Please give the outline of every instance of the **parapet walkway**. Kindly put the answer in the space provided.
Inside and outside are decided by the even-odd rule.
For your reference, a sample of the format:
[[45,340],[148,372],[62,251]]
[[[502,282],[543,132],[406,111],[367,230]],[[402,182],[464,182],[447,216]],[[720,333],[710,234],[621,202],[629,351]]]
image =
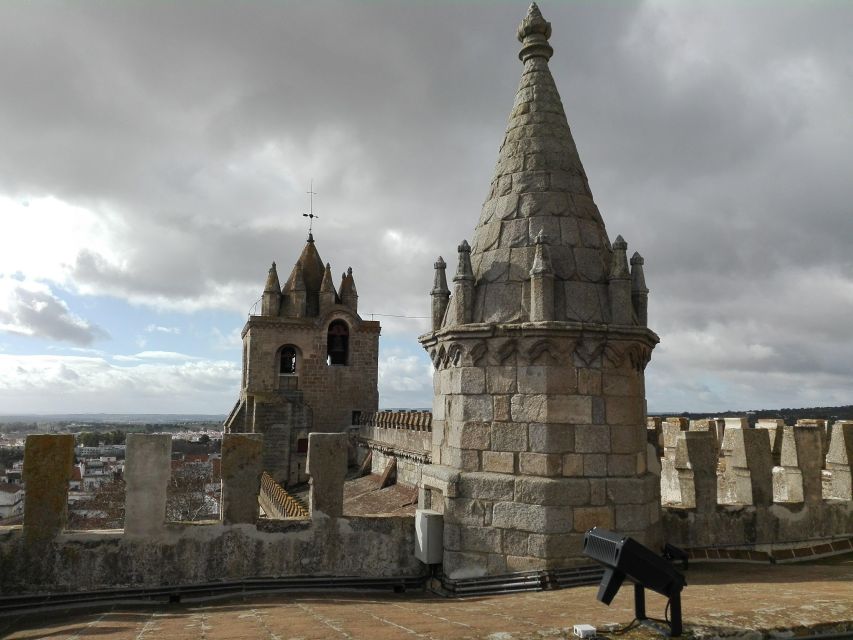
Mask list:
[[[252,596],[194,605],[187,604],[138,607],[116,606],[96,612],[64,612],[0,618],[0,637],[18,640],[44,638],[63,640],[91,638],[101,640],[214,639],[324,639],[381,640],[397,638],[519,640],[571,637],[572,624],[588,623],[601,627],[606,623],[627,624],[633,617],[632,589],[623,587],[610,608],[595,601],[595,586],[570,589],[462,599],[446,599],[426,593],[329,593]],[[703,564],[689,568],[683,599],[685,626],[694,638],[737,637],[791,637],[783,631],[834,633],[847,629],[853,638],[853,554],[808,565]],[[652,594],[648,598],[648,615],[663,616],[663,599]],[[648,631],[622,636],[603,634],[613,638],[660,638]]]

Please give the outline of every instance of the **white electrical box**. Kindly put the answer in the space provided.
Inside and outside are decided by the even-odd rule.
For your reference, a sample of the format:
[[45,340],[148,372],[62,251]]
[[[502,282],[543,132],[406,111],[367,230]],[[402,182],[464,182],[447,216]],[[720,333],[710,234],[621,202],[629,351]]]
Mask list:
[[416,535],[415,548],[415,557],[425,564],[438,564],[442,562],[443,556],[443,515],[433,510],[417,509],[415,520]]
[[587,624],[578,624],[573,626],[573,632],[576,637],[583,638],[595,638],[597,630],[594,626]]

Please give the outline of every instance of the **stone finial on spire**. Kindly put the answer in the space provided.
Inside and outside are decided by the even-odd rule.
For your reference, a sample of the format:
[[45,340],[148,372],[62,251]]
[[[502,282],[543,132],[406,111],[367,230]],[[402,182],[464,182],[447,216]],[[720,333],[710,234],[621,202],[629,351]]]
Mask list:
[[325,269],[320,289],[319,291],[322,293],[335,292],[335,291],[332,279],[330,263],[326,263]]
[[518,40],[523,44],[518,57],[524,62],[533,57],[543,57],[547,62],[553,54],[553,49],[548,43],[551,33],[551,23],[544,19],[536,3],[534,1],[530,6],[526,16],[519,25],[517,31]]
[[458,247],[458,264],[457,271],[454,277],[454,282],[462,280],[473,280],[474,278],[471,262],[471,248],[466,239],[461,243]]
[[611,313],[611,320],[612,324],[625,325],[634,324],[634,315],[631,290],[631,278],[628,268],[628,263],[626,254],[627,244],[620,234],[612,244],[612,254],[608,285]]
[[288,303],[285,307],[287,314],[291,317],[301,318],[306,316],[307,312],[307,293],[303,270],[301,262],[297,262],[293,269],[291,277],[289,281],[289,290],[283,293],[287,294]]
[[533,264],[530,273],[530,294],[529,317],[531,322],[554,321],[555,308],[554,303],[554,274],[550,259],[548,246],[549,240],[541,228],[535,239],[535,254]]
[[533,264],[530,272],[530,276],[546,274],[553,274],[553,269],[551,263],[548,247],[550,243],[549,238],[541,228],[535,239],[535,254]]
[[264,293],[273,292],[280,293],[280,285],[275,261],[272,264],[268,272]]
[[273,316],[278,315],[281,302],[281,290],[275,262],[273,262],[269,270],[262,298],[262,308],[261,315],[268,316]]
[[355,285],[351,267],[349,267],[342,277],[341,287],[339,293],[342,304],[346,305],[355,313],[357,313],[357,308],[358,294]]
[[320,314],[324,313],[337,303],[337,293],[334,287],[330,264],[326,263],[323,277],[319,291],[319,298]]
[[612,256],[610,274],[610,279],[626,279],[630,277],[626,252],[627,250],[627,244],[620,234],[612,244],[613,253]]
[[471,264],[471,247],[465,239],[458,247],[458,264],[457,271],[454,277],[454,313],[452,319],[453,323],[459,325],[472,323],[474,296],[474,276]]
[[434,285],[431,292],[432,302],[432,330],[435,331],[441,328],[449,301],[450,293],[447,282],[446,273],[446,263],[440,255],[438,259],[434,264],[435,273],[434,278]]
[[632,296],[632,302],[638,323],[644,327],[648,325],[648,295],[649,291],[646,285],[643,266],[644,264],[644,258],[636,251],[630,261],[631,266]]

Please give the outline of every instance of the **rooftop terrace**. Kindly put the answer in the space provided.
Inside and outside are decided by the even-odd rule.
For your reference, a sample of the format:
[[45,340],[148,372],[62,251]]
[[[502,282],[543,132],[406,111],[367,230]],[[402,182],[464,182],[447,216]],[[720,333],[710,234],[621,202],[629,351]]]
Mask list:
[[[351,592],[295,593],[268,595],[249,595],[208,602],[135,606],[115,604],[98,610],[37,612],[0,617],[0,637],[19,640],[49,637],[53,640],[96,638],[103,640],[163,638],[178,640],[184,638],[299,638],[303,640],[333,638],[379,640],[397,638],[514,640],[570,637],[573,624],[590,623],[601,629],[608,623],[628,624],[633,616],[632,589],[623,588],[609,608],[595,600],[596,586],[451,600],[422,591],[397,594],[385,592],[355,593]],[[689,585],[683,594],[686,637],[703,638],[728,637],[756,638],[814,636],[853,637],[853,554],[813,563],[793,565],[706,563],[691,566],[686,575]],[[663,616],[664,599],[649,593],[648,615]],[[644,628],[623,635],[603,634],[607,638],[642,638],[661,637]]]

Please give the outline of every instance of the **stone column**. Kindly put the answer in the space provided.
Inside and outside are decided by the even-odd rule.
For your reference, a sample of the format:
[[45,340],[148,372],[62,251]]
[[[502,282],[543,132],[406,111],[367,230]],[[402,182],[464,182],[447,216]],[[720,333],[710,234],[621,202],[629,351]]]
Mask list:
[[167,497],[167,490],[171,477],[171,436],[167,434],[128,434],[127,439],[125,476],[126,486],[125,521],[125,535],[140,536],[154,536],[165,531],[165,516]]
[[256,524],[259,514],[258,497],[262,472],[263,434],[224,434],[222,444],[222,465],[221,519],[224,524]]
[[23,530],[24,537],[27,542],[42,542],[51,540],[65,528],[67,518],[68,483],[71,478],[74,458],[74,435],[31,435],[26,438],[24,458],[23,479],[25,486],[25,496]]
[[319,433],[310,433],[309,438],[306,472],[310,475],[310,490],[309,499],[311,518],[320,517],[339,517],[343,515],[343,488],[347,467],[347,434]]
[[830,445],[826,460],[828,469],[831,473],[831,497],[844,500],[853,500],[853,482],[851,482],[851,464],[853,464],[853,421],[840,421],[833,424]]

